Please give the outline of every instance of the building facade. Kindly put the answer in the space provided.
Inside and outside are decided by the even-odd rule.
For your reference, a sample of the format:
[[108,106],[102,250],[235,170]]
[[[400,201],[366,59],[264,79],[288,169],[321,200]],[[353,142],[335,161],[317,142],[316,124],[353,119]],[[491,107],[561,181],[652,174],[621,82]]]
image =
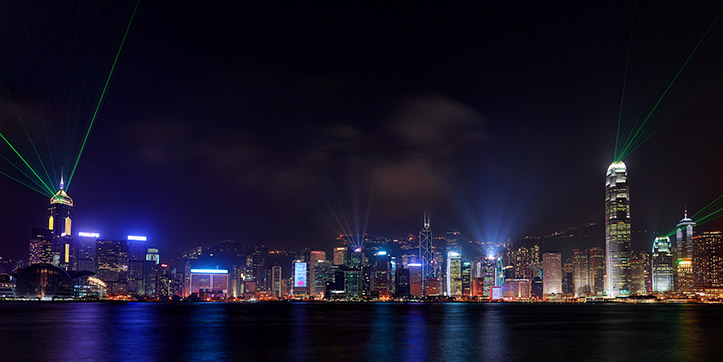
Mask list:
[[616,297],[629,295],[631,279],[630,267],[631,233],[630,203],[628,177],[626,165],[621,161],[611,163],[607,170],[605,188],[605,261],[607,274],[605,292],[609,296]]

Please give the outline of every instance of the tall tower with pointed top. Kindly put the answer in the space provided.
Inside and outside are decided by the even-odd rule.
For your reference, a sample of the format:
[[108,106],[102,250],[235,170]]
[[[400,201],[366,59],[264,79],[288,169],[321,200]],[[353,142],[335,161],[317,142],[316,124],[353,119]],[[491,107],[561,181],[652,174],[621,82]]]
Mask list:
[[432,232],[430,228],[430,212],[424,212],[423,228],[419,231],[419,255],[422,266],[422,282],[424,286],[425,279],[434,277],[434,269],[431,263],[433,259],[432,240]]
[[612,164],[607,168],[605,190],[605,235],[606,277],[605,290],[608,297],[629,296],[631,288],[631,266],[630,262],[631,240],[630,205],[628,178],[626,166],[621,160]]
[[684,213],[684,217],[676,226],[676,243],[675,252],[677,283],[675,283],[677,291],[684,292],[690,292],[694,285],[694,276],[692,267],[693,259],[693,242],[694,228],[697,224],[687,216],[687,207]]
[[61,175],[61,180],[59,190],[51,197],[48,209],[48,227],[52,232],[54,238],[59,238],[65,236],[71,236],[73,201],[67,194],[64,189],[64,183]]

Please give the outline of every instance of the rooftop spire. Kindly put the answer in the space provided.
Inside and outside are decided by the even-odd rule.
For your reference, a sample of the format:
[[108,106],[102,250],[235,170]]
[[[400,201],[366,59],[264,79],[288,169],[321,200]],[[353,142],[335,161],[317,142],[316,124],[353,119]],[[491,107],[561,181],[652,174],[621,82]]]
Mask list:
[[64,190],[64,185],[63,170],[61,166],[61,176],[59,189],[62,190]]
[[684,218],[687,219],[688,217],[687,209],[687,205],[686,204],[684,211]]

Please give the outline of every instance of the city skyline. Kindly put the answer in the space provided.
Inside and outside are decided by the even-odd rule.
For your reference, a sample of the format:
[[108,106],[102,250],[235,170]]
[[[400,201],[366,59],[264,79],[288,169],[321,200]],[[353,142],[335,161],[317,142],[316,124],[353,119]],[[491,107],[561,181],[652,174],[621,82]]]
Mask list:
[[[677,42],[667,67],[654,68],[664,78],[671,76],[716,14],[706,5],[687,8],[685,14],[701,22],[683,31],[673,26],[680,16],[675,9],[663,7],[655,20],[646,8],[619,3],[577,19],[566,16],[574,10],[527,8],[518,13],[527,21],[518,34],[503,33],[498,40],[473,37],[515,21],[506,5],[482,13],[489,23],[472,22],[471,29],[453,27],[451,18],[443,18],[421,35],[446,27],[457,41],[418,43],[405,51],[394,47],[395,41],[410,36],[408,31],[425,29],[417,20],[434,17],[430,12],[399,18],[364,12],[352,16],[347,27],[326,13],[312,15],[319,23],[302,28],[295,36],[262,24],[267,12],[247,25],[267,30],[264,36],[252,37],[243,26],[212,8],[200,10],[197,23],[178,35],[150,20],[162,9],[156,4],[142,4],[121,56],[114,79],[69,193],[78,205],[73,229],[113,235],[150,235],[164,250],[178,250],[228,239],[289,249],[321,243],[342,231],[334,217],[363,220],[368,211],[367,231],[377,235],[402,235],[419,231],[419,213],[430,209],[438,232],[459,231],[468,239],[487,241],[520,240],[524,235],[542,235],[574,226],[603,222],[600,175],[612,160],[617,112],[630,29],[643,37],[659,31],[676,35]],[[717,84],[626,159],[631,179],[632,229],[664,234],[685,207],[698,209],[720,194],[721,175],[707,166],[723,162],[717,148],[716,95],[722,91]],[[30,228],[43,225],[45,198],[3,177],[0,190],[13,209],[3,209],[1,217],[0,256],[21,258]],[[660,116],[672,115],[717,75],[704,62],[695,64],[699,72],[683,73]],[[31,57],[42,70],[51,64],[32,55],[5,63],[17,73],[1,75],[20,107],[31,108],[32,92],[21,80],[31,71],[21,64]],[[631,82],[654,98],[663,88],[648,79],[641,47],[630,52]],[[339,41],[346,36],[361,36],[365,18],[376,16],[388,36],[376,35],[376,43]],[[116,25],[104,32],[122,31],[129,9],[100,8],[95,15]],[[661,170],[684,161],[691,171],[660,179]],[[633,249],[649,250],[653,237],[632,234]],[[51,96],[62,84],[41,78],[42,96]],[[233,51],[221,46],[229,39],[216,36],[221,30],[245,46]],[[718,54],[704,43],[693,62],[715,58]],[[271,43],[293,51],[288,58],[277,52],[258,52]],[[668,49],[655,42],[648,45],[647,57],[665,54]],[[3,23],[9,33],[25,35],[15,18]],[[142,89],[134,88],[149,71],[159,75]],[[417,56],[440,53],[449,66]],[[318,36],[330,25],[340,26],[338,36]],[[31,29],[28,34],[38,44],[52,40]],[[319,56],[312,51],[335,45],[339,51]],[[189,42],[186,52],[181,46],[192,32],[205,41]],[[57,40],[67,39],[64,24],[58,21]],[[509,53],[497,59],[485,55],[501,48]],[[31,53],[20,44],[3,43],[6,48]],[[190,63],[199,65],[210,72],[186,71]],[[174,91],[181,76],[190,86]],[[37,20],[48,14],[25,8]],[[523,44],[519,49],[502,47],[507,42]],[[680,149],[678,144],[696,144],[695,150]],[[601,24],[614,25],[614,32],[600,30]],[[301,20],[281,12],[292,25]],[[720,27],[714,27],[709,37],[720,37]],[[192,15],[174,9],[181,20]],[[246,71],[227,71],[240,63]],[[231,99],[241,99],[240,114]],[[201,213],[185,212],[188,203]],[[393,54],[392,58],[373,56],[379,52]],[[548,26],[540,34],[533,31],[541,24]],[[539,10],[551,18],[535,19]],[[633,101],[633,112],[645,108]],[[603,246],[601,241],[580,248]],[[100,65],[90,70],[103,75]],[[720,228],[719,219],[707,225]],[[19,8],[9,5],[7,15]],[[631,28],[630,15],[638,17]],[[671,26],[661,29],[657,22]],[[414,67],[405,67],[414,58]]]

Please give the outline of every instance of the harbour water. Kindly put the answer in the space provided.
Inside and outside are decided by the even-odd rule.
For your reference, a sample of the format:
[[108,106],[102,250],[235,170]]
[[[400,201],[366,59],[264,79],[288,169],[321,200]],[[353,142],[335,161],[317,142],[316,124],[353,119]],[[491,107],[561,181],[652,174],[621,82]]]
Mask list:
[[126,303],[0,303],[0,361],[357,361],[720,361],[723,357],[723,305],[658,304],[642,305],[618,304],[537,304],[469,303],[405,304],[381,303],[337,304],[327,303]]

